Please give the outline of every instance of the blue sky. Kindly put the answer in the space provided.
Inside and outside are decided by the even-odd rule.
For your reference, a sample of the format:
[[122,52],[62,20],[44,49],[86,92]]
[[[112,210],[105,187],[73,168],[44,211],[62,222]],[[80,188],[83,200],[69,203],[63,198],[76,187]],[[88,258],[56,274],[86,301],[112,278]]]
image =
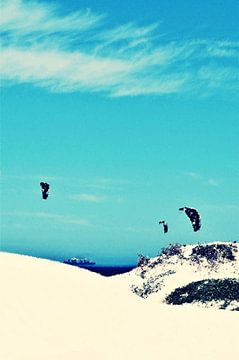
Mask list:
[[[134,1],[27,1],[2,1],[1,96],[1,180],[2,184],[1,203],[1,249],[60,260],[72,256],[88,256],[100,263],[134,263],[139,253],[155,256],[161,247],[173,242],[183,243],[238,240],[239,190],[238,186],[239,136],[238,113],[238,3],[234,1]],[[202,217],[201,232],[194,233],[188,220],[177,208],[189,205],[198,209]],[[39,181],[50,182],[51,191],[47,201],[41,200]],[[162,218],[169,222],[169,233],[165,236],[158,223]]]

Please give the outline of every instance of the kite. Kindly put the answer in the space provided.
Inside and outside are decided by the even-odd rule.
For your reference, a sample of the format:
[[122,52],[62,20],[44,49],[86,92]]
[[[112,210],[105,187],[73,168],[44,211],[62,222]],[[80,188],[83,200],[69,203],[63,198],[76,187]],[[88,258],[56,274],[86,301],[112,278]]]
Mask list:
[[169,232],[168,231],[168,224],[164,221],[159,221],[159,224],[163,224],[164,232],[165,233]]
[[201,226],[201,218],[199,214],[196,209],[191,208],[187,207],[186,207],[179,208],[179,211],[184,211],[189,218],[192,224],[193,228],[193,229],[195,232],[199,230]]
[[48,193],[50,187],[48,183],[41,182],[40,184],[42,193],[42,197],[45,201],[47,199],[49,194]]

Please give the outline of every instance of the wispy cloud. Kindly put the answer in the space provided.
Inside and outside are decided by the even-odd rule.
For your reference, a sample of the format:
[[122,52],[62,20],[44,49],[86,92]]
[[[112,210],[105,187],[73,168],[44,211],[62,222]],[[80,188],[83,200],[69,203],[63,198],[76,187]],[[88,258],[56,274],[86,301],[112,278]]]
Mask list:
[[1,22],[1,26],[4,31],[14,31],[20,36],[31,33],[44,32],[43,35],[46,34],[58,32],[72,32],[74,31],[78,33],[83,30],[87,30],[97,25],[105,15],[98,15],[94,14],[88,9],[82,12],[78,11],[67,15],[63,14],[54,4],[45,4],[35,1],[9,0],[2,0],[1,13],[2,17]]
[[213,46],[213,44],[208,46],[207,51],[209,54],[210,55],[216,57],[228,58],[235,57],[235,60],[238,56],[238,43],[236,42],[230,41],[232,42],[224,41],[219,41],[221,42],[217,42],[217,46]]
[[107,197],[93,194],[80,193],[82,194],[78,194],[70,195],[69,198],[73,200],[87,202],[99,203],[104,202],[107,200]]
[[4,173],[1,175],[3,180],[11,180],[28,181],[40,181],[44,180],[51,181],[58,179],[54,176],[44,174],[46,175],[9,175]]
[[226,204],[214,204],[210,203],[212,204],[202,204],[202,207],[206,209],[206,210],[210,210],[215,211],[213,210],[221,211],[232,212],[234,211],[239,212],[239,205],[237,204],[235,204],[237,205],[228,203]]
[[195,179],[199,179],[200,177],[201,176],[197,173],[192,171],[185,171],[184,174],[185,175],[191,178]]
[[220,186],[219,185],[218,181],[215,180],[211,178],[207,180],[206,184],[210,186],[216,187]]
[[[99,176],[90,178],[82,178],[71,176],[60,176],[62,175],[53,176],[50,174],[40,175],[34,174],[18,175],[14,175],[7,173],[1,173],[1,180],[3,185],[8,187],[9,192],[9,185],[15,181],[14,188],[16,187],[16,180],[21,187],[21,183],[27,181],[34,185],[36,190],[40,190],[39,185],[40,181],[46,181],[50,183],[50,189],[54,192],[58,187],[63,186],[68,188],[68,194],[64,193],[66,197],[76,201],[86,201],[97,202],[112,201],[118,203],[122,203],[126,200],[120,194],[125,191],[126,188],[131,187],[142,187],[149,186],[149,183],[140,183],[132,180],[120,178],[102,177]],[[107,195],[102,195],[101,192],[107,193]]]
[[157,231],[150,228],[139,227],[131,226],[130,227],[126,227],[121,230],[132,233],[141,234],[153,234],[157,233]]
[[56,221],[66,223],[79,225],[84,226],[92,226],[88,220],[83,218],[74,217],[67,215],[57,214],[53,213],[37,212],[19,212],[15,211],[17,212],[6,212],[1,215],[4,216],[18,218],[38,218],[52,221]]
[[217,180],[213,178],[207,178],[198,173],[191,171],[185,171],[183,174],[188,177],[195,181],[199,181],[202,184],[211,186],[216,187],[220,186],[220,182]]
[[151,24],[140,26],[134,23],[122,24],[113,28],[109,28],[105,14],[95,14],[89,10],[84,10],[65,14],[63,10],[52,4],[34,1],[12,0],[5,0],[2,5],[1,16],[2,43],[1,58],[1,68],[2,84],[8,85],[12,83],[30,83],[53,92],[65,92],[86,91],[91,92],[102,91],[112,96],[131,96],[151,94],[165,94],[198,91],[204,92],[209,86],[212,91],[219,88],[235,88],[237,81],[237,70],[236,61],[239,51],[239,44],[235,42],[210,40],[190,40],[171,42],[161,41],[159,34],[159,24]]
[[80,194],[69,195],[69,199],[77,201],[82,202],[99,203],[112,202],[119,204],[121,204],[125,202],[125,198],[121,196],[117,195],[106,196],[100,195],[82,193]]

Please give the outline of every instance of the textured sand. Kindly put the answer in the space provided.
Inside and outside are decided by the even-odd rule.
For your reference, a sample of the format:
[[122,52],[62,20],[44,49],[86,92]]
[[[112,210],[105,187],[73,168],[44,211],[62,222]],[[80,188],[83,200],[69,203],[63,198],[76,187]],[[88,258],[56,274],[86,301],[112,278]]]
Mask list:
[[1,285],[0,306],[0,357],[4,360],[64,360],[75,359],[100,360],[134,360],[138,359],[187,360],[204,360],[239,359],[238,337],[239,329],[239,313],[235,312],[212,309],[202,309],[189,306],[183,307],[162,305],[154,302],[147,302],[136,296],[129,291],[128,286],[122,286],[122,277],[106,278],[88,271],[58,263],[26,256],[4,253],[0,253],[0,281]]

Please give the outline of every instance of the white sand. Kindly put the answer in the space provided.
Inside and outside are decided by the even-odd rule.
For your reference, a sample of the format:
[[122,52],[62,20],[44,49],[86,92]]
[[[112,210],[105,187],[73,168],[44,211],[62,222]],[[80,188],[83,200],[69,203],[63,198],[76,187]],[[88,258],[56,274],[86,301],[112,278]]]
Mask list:
[[67,265],[31,257],[4,253],[0,253],[0,281],[1,285],[0,294],[0,358],[4,360],[68,360],[72,359],[103,360],[137,360],[142,359],[161,360],[206,360],[239,359],[239,347],[238,343],[239,325],[239,313],[235,312],[212,309],[203,309],[192,307],[169,306],[143,300],[130,292],[127,286],[122,286],[122,277],[106,278],[94,273]]

